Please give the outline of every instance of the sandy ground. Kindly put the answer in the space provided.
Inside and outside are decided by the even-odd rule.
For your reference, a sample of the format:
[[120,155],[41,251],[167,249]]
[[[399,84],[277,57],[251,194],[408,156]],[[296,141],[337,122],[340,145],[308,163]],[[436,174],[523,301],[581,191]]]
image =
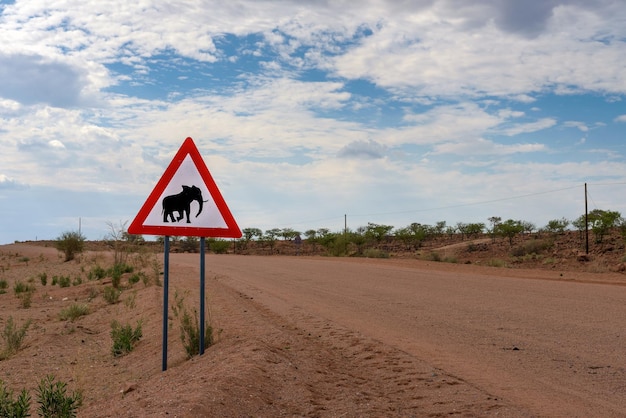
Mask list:
[[[55,274],[85,275],[93,265],[106,263],[110,255],[98,253],[85,254],[79,262],[63,263],[54,249],[14,244],[0,247],[1,277],[10,282],[8,293],[0,295],[0,328],[10,316],[19,322],[32,319],[23,350],[0,363],[0,377],[11,389],[34,388],[47,373],[67,382],[69,390],[82,390],[85,400],[78,416],[92,417],[143,416],[214,417],[377,417],[472,416],[527,417],[544,416],[591,417],[626,417],[626,276],[616,273],[600,274],[495,268],[409,260],[380,260],[313,257],[206,255],[206,285],[209,316],[219,338],[202,356],[187,360],[181,344],[177,319],[170,313],[167,372],[161,372],[163,287],[139,283],[124,290],[119,304],[108,305],[100,295],[107,282],[89,281],[67,288],[40,285],[37,275],[46,270],[49,279]],[[171,254],[169,301],[182,294],[187,306],[199,305],[199,254]],[[132,324],[143,321],[144,336],[132,353],[115,359],[111,354],[110,322],[114,319]],[[12,290],[14,281],[31,279],[36,288],[31,307],[23,308]],[[76,302],[89,304],[90,314],[72,322],[59,320],[60,310]]]

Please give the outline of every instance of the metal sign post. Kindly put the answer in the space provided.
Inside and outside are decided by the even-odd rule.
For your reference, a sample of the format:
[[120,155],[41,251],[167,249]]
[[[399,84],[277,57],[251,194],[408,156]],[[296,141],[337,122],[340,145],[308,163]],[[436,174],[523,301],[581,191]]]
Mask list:
[[163,303],[163,324],[162,357],[162,371],[167,371],[167,350],[168,328],[168,293],[169,281],[169,236],[164,236],[164,281],[163,286],[164,290]]
[[204,354],[205,342],[205,238],[201,236],[200,241],[200,309],[199,340],[199,354],[202,355]]

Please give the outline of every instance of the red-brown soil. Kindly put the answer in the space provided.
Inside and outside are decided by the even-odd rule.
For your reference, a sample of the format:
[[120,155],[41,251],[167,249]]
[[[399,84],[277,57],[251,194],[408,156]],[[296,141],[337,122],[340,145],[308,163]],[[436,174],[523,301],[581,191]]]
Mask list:
[[[210,321],[216,331],[216,342],[201,356],[187,360],[180,338],[179,321],[170,310],[168,370],[161,372],[163,288],[154,283],[162,265],[162,254],[131,254],[126,262],[145,272],[151,282],[128,285],[128,272],[122,280],[125,287],[118,304],[110,305],[101,296],[110,279],[88,281],[87,275],[95,265],[110,267],[113,254],[98,248],[66,263],[54,248],[28,243],[0,246],[0,279],[8,283],[7,293],[0,295],[0,331],[10,316],[19,324],[32,320],[21,351],[0,362],[0,377],[14,392],[26,387],[34,396],[37,383],[49,373],[68,383],[69,390],[81,390],[85,399],[78,416],[93,417],[142,416],[215,417],[280,416],[360,417],[463,416],[626,416],[626,275],[620,273],[624,251],[619,240],[609,242],[582,258],[579,240],[574,245],[556,244],[546,254],[514,258],[508,242],[486,240],[460,244],[446,242],[406,253],[388,246],[389,259],[333,258],[307,255],[296,257],[291,242],[280,246],[281,256],[207,255],[206,287]],[[189,307],[198,306],[198,254],[172,254],[170,260],[170,307],[177,292]],[[142,320],[144,336],[130,355],[112,357],[111,320],[133,325]],[[72,322],[59,320],[59,312],[73,303],[87,304],[91,313]],[[36,288],[29,308],[13,293],[14,282],[30,283]],[[50,285],[54,276],[81,277],[82,283],[63,288]],[[45,287],[39,279],[44,271],[48,279]],[[457,263],[435,262],[431,259],[446,259]],[[485,267],[502,263],[510,268]]]

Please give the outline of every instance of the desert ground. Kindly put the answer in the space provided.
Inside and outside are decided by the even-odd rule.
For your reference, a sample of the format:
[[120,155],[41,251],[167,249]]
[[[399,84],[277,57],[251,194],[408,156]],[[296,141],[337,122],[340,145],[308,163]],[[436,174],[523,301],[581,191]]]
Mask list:
[[[111,279],[88,280],[94,266],[110,267],[113,256],[110,251],[89,251],[66,263],[55,248],[29,243],[0,246],[0,279],[9,283],[5,293],[0,295],[0,331],[11,317],[18,325],[31,320],[21,350],[0,362],[0,378],[15,393],[25,387],[33,394],[40,380],[50,373],[84,395],[78,417],[282,417],[404,417],[451,416],[474,417],[626,417],[626,275],[610,269],[595,272],[563,266],[544,268],[506,268],[405,258],[374,259],[284,255],[206,255],[206,285],[207,317],[213,327],[216,341],[201,355],[188,360],[181,342],[179,319],[169,310],[167,371],[162,371],[163,254],[133,254],[127,260],[146,280],[129,284],[130,273],[123,275],[119,303],[110,304],[102,298],[104,288],[111,285]],[[170,254],[169,305],[180,301],[191,310],[199,305],[199,254]],[[112,356],[111,324],[113,320],[134,325],[141,321],[144,335],[129,355]],[[74,320],[60,320],[59,313],[75,302],[87,305],[90,313]],[[35,289],[28,307],[14,292],[15,282],[30,283]],[[65,287],[50,284],[54,276],[70,276],[73,285]],[[48,283],[40,281],[45,271]]]

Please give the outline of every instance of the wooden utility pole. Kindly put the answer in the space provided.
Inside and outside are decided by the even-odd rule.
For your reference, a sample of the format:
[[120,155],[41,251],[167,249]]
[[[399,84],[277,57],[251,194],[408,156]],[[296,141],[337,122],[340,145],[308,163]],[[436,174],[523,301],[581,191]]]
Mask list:
[[587,183],[584,184],[585,196],[585,242],[586,254],[589,254],[589,244],[588,223],[588,211],[587,190]]

